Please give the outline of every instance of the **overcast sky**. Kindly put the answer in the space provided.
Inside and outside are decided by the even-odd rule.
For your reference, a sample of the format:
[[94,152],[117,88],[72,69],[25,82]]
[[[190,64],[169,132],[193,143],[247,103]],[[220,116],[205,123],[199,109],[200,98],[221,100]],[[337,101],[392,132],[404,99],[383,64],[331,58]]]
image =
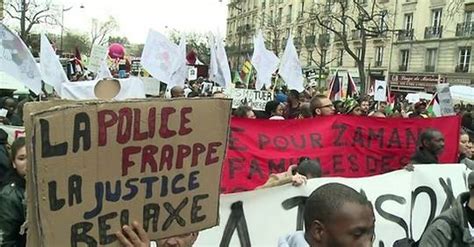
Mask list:
[[[161,32],[166,32],[167,29],[176,29],[181,31],[205,33],[211,31],[220,33],[225,36],[226,21],[227,15],[227,4],[228,0],[194,0],[133,0],[129,1],[107,0],[56,0],[56,2],[62,3],[67,8],[72,6],[73,8],[65,13],[64,23],[68,30],[75,30],[89,33],[92,18],[97,18],[105,21],[111,15],[118,21],[120,28],[116,34],[127,37],[133,43],[144,43],[149,29],[151,28]],[[85,8],[79,8],[82,4]]]

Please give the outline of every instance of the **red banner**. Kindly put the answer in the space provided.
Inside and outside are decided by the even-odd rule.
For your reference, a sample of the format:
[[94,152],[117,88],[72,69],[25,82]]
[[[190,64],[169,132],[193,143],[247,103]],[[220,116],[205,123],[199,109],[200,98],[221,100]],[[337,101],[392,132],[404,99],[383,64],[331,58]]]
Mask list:
[[419,133],[426,128],[435,128],[445,135],[445,149],[440,158],[440,163],[455,163],[457,159],[460,125],[460,117],[447,117],[424,119],[378,118],[347,116],[342,116],[326,117],[314,119],[292,120],[279,121],[275,120],[255,120],[239,118],[233,118],[231,124],[231,131],[227,153],[223,171],[221,184],[223,193],[228,193],[251,190],[265,183],[271,173],[278,173],[286,171],[289,166],[298,162],[299,157],[306,156],[320,161],[324,176],[363,177],[384,173],[399,169],[406,164],[415,150]]

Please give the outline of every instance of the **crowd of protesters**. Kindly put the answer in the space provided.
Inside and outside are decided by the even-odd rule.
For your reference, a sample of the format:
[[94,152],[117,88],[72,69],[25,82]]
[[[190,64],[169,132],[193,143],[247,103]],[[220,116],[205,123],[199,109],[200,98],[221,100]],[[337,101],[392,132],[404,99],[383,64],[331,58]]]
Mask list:
[[[304,217],[306,226],[306,231],[289,235],[280,240],[279,246],[331,246],[332,241],[340,242],[342,246],[355,246],[354,243],[360,243],[362,247],[374,240],[374,215],[372,207],[365,197],[347,186],[339,184],[328,184],[317,189],[309,198]],[[313,88],[308,88],[301,93],[295,90],[288,90],[284,88],[271,88],[274,100],[267,102],[264,111],[257,111],[244,104],[233,110],[234,117],[277,120],[315,118],[340,114],[364,117],[399,118],[428,118],[433,116],[428,107],[429,101],[421,101],[411,104],[401,96],[394,97],[394,101],[390,104],[374,101],[373,96],[356,96],[338,100],[332,100],[325,94]],[[25,220],[26,216],[25,195],[25,178],[27,167],[27,158],[24,138],[17,138],[10,147],[6,132],[0,128],[0,246],[25,246]],[[459,229],[449,229],[458,223],[460,231],[469,227],[474,227],[474,198],[473,193],[466,192],[448,215],[454,215],[455,224],[448,220],[436,220],[423,237],[423,241],[430,245],[436,241],[444,244],[455,240],[453,233]],[[298,163],[290,166],[286,172],[271,175],[266,183],[256,189],[261,189],[290,183],[296,186],[301,186],[309,179],[322,177],[321,164],[306,157],[301,157]],[[403,164],[407,170],[413,170],[412,164],[438,164],[438,157],[444,147],[444,138],[441,132],[429,129],[419,135],[419,144],[409,164]],[[462,127],[459,144],[459,162],[474,170],[473,105],[459,104],[454,107],[455,111],[462,119]],[[327,230],[326,225],[335,224],[331,219],[345,210],[360,212],[358,219],[345,219],[364,223],[364,231],[358,239],[348,237],[343,240],[342,235],[333,235],[333,240],[323,237]],[[169,89],[169,96],[173,98],[186,97],[205,97],[226,98],[225,92],[219,90],[211,91],[212,87],[202,77],[184,87],[177,86]],[[32,101],[31,97],[16,99],[9,95],[0,99],[0,109],[6,109],[6,114],[0,117],[0,124],[19,126],[23,125],[23,106],[25,102]],[[130,226],[124,226],[123,231],[116,234],[123,246],[150,246],[148,238],[139,224],[135,222]],[[199,235],[196,231],[185,235],[161,240],[157,246],[171,246],[175,243],[191,247]],[[474,237],[467,236],[456,240],[458,245],[450,246],[469,246],[458,243],[474,243]],[[435,224],[446,231],[445,238],[434,233]],[[469,189],[474,190],[474,174],[470,180]],[[342,229],[345,225],[340,225],[333,229]],[[348,209],[345,203],[352,205]],[[463,209],[467,216],[462,216]],[[316,212],[327,212],[327,215]]]

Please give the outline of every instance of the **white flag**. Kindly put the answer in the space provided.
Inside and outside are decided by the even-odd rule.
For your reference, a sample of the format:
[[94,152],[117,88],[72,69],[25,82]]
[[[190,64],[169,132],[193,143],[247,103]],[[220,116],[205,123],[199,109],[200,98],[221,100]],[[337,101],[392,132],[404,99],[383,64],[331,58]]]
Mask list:
[[214,37],[211,33],[209,40],[210,50],[210,58],[209,73],[209,77],[211,81],[215,81],[216,82],[219,80],[221,79],[217,78],[219,76],[218,71],[218,66],[216,54],[216,46],[214,41]]
[[257,72],[257,76],[256,89],[259,90],[264,86],[271,85],[271,79],[272,75],[278,67],[279,61],[278,57],[272,52],[266,49],[262,32],[260,30],[254,40],[254,51],[251,62]]
[[143,51],[141,59],[141,63],[144,68],[155,78],[168,84],[172,84],[171,78],[173,74],[177,68],[177,63],[179,56],[179,49],[177,45],[171,42],[163,35],[156,31],[150,30]]
[[1,23],[0,24],[0,71],[7,73],[23,84],[36,94],[41,94],[41,75],[36,63],[30,51],[18,36]]
[[186,40],[185,36],[182,36],[180,41],[179,48],[179,54],[177,58],[177,61],[175,71],[172,75],[171,78],[171,83],[167,85],[170,88],[174,86],[179,86],[184,87],[186,78],[187,78],[188,74],[188,70],[186,56]]
[[216,59],[217,61],[219,74],[221,75],[221,81],[216,81],[224,88],[230,86],[232,82],[231,78],[231,74],[228,60],[224,46],[223,40],[218,36],[217,40],[216,49]]
[[114,78],[113,77],[105,60],[101,62],[100,65],[99,71],[98,71],[96,79],[110,78]]
[[43,81],[54,88],[60,97],[62,88],[61,84],[65,82],[69,82],[64,70],[59,60],[46,35],[42,34],[41,35],[40,63],[40,68]]
[[279,72],[280,75],[286,83],[289,89],[294,89],[300,92],[304,90],[303,81],[303,77],[301,65],[299,61],[297,52],[295,47],[293,43],[293,38],[291,34],[289,35],[285,50],[281,59],[281,62]]

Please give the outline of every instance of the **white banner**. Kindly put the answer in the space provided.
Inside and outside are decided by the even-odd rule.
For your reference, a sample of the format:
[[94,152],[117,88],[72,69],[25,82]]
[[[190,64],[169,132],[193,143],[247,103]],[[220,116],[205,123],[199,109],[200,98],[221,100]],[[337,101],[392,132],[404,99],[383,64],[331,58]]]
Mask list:
[[101,68],[102,64],[106,60],[108,52],[108,48],[103,46],[98,45],[94,45],[92,49],[87,68],[90,72],[91,71],[95,73],[98,73]]
[[148,95],[159,96],[160,94],[160,85],[161,85],[160,81],[152,77],[140,77],[144,85],[145,90],[145,94]]
[[248,89],[226,88],[224,91],[228,98],[233,98],[232,107],[234,109],[242,105],[246,105],[251,106],[254,110],[265,111],[265,106],[268,101],[272,101],[274,97],[273,96],[272,92],[256,90]]
[[[71,82],[62,84],[63,99],[78,100],[93,100],[97,99],[94,89],[99,80],[94,80],[90,81],[83,81]],[[145,89],[143,81],[136,77],[131,77],[127,79],[118,79],[120,83],[120,90],[118,94],[114,97],[114,100],[121,100],[132,99],[145,98]]]
[[62,94],[62,89],[61,84],[69,81],[63,68],[60,62],[58,57],[45,34],[41,34],[41,39],[40,62],[40,66],[42,78],[44,82],[52,86],[61,97]]
[[[358,191],[363,191],[374,206],[374,211],[376,218],[375,228],[376,238],[373,246],[391,246],[397,240],[412,236],[415,240],[419,239],[429,220],[431,220],[443,210],[447,209],[457,195],[468,190],[465,183],[466,170],[464,165],[416,165],[414,173],[402,170],[371,177],[351,179],[347,178],[332,178],[310,179],[306,186],[296,187],[288,185],[267,189],[221,196],[220,207],[220,225],[216,227],[200,232],[196,246],[240,246],[239,235],[242,237],[241,241],[250,242],[251,246],[277,246],[278,238],[295,232],[298,226],[304,226],[302,214],[298,215],[299,207],[303,207],[304,198],[310,195],[317,187],[330,182],[342,183],[352,187]],[[236,233],[238,227],[241,231],[240,235]],[[224,230],[227,226],[228,230],[224,235]]]
[[5,72],[23,84],[36,94],[41,94],[41,76],[37,64],[28,48],[18,36],[1,23],[0,24],[0,71]]
[[21,126],[16,126],[6,125],[0,124],[0,129],[3,129],[8,135],[8,143],[10,144],[14,143],[13,142],[16,138],[25,136],[25,128]]

